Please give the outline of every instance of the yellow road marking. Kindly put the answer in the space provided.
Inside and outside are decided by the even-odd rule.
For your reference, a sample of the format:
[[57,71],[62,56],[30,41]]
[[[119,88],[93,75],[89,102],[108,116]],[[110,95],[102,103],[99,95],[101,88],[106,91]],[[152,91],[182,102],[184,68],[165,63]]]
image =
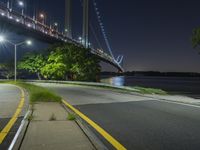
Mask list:
[[20,89],[21,93],[21,98],[17,108],[14,114],[8,123],[0,133],[0,144],[2,143],[11,129],[17,120],[17,119],[19,116],[21,112],[25,101],[24,96],[25,95],[23,90],[21,89],[23,88],[17,87]]
[[111,144],[118,150],[126,150],[126,148],[115,139],[108,133],[93,121],[90,119],[85,115],[71,105],[64,100],[62,100],[63,103],[77,114],[84,120],[89,124],[99,133]]

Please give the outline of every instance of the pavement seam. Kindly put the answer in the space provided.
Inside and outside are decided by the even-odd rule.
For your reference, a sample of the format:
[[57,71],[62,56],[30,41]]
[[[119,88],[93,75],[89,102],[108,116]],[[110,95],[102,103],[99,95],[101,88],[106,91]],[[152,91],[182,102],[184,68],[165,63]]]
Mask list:
[[85,115],[78,110],[74,107],[68,103],[64,100],[62,100],[63,103],[74,112],[85,121],[91,126],[100,134],[114,147],[118,150],[125,150],[127,149],[114,138],[102,128],[100,126],[90,119]]
[[25,97],[24,99],[25,95],[24,90],[20,87],[16,86],[19,90],[20,88],[21,94],[20,101],[16,110],[14,114],[7,124],[0,133],[0,144],[2,144],[7,135],[11,129],[14,125],[18,118],[21,112],[25,102]]

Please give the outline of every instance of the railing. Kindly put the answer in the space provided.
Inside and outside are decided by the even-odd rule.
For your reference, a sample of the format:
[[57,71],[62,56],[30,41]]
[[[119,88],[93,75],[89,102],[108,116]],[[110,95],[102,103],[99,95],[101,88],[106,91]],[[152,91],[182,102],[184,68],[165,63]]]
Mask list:
[[[49,26],[42,23],[28,16],[22,14],[14,10],[9,9],[4,3],[0,2],[0,16],[11,20],[18,24],[20,24],[37,31],[41,32],[46,35],[57,39],[64,42],[72,43],[78,46],[83,47],[83,45],[79,42],[73,39],[69,38],[64,34],[57,31],[58,30],[53,29]],[[92,53],[111,62],[117,66],[122,69],[122,68],[116,60],[112,57],[106,53],[101,50],[97,49],[90,48],[91,52]]]

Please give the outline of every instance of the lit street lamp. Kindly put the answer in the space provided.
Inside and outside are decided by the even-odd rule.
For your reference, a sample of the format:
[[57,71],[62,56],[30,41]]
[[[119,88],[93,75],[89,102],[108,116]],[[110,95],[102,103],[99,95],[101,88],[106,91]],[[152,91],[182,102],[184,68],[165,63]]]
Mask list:
[[9,41],[4,38],[5,37],[0,35],[0,43],[7,42],[12,45],[14,46],[15,56],[15,65],[14,69],[15,67],[14,71],[15,75],[15,79],[14,79],[16,82],[17,78],[17,47],[24,44],[31,45],[32,43],[32,41],[28,40],[18,43],[14,43]]

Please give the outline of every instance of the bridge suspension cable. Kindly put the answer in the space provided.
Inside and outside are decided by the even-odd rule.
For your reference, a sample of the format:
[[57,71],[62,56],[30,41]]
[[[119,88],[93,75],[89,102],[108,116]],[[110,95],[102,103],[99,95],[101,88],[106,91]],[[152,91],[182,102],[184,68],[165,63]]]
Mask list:
[[96,41],[100,49],[103,49],[99,39],[98,38],[93,26],[92,25],[90,22],[89,26],[92,32],[92,34],[93,34]]
[[97,18],[100,28],[101,31],[105,42],[109,52],[113,59],[115,59],[111,48],[110,44],[108,40],[107,35],[105,31],[104,25],[101,18],[99,10],[97,6],[97,4],[95,0],[93,0],[93,3],[94,9],[96,13]]

